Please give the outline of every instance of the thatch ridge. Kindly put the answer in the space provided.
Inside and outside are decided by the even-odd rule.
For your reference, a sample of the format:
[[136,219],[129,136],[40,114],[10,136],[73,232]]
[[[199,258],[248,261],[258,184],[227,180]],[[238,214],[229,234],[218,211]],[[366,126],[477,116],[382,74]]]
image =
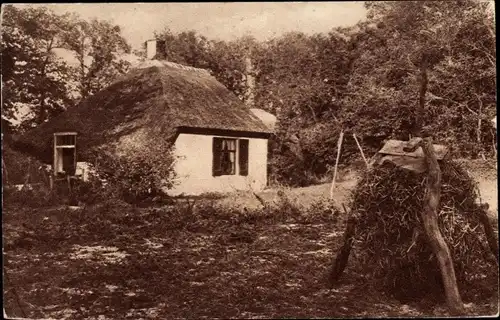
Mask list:
[[211,75],[209,70],[180,64],[168,61],[154,60],[147,60],[140,63],[132,69],[142,69],[155,66],[158,67],[167,67],[174,68],[182,70],[186,70],[195,72],[206,75]]

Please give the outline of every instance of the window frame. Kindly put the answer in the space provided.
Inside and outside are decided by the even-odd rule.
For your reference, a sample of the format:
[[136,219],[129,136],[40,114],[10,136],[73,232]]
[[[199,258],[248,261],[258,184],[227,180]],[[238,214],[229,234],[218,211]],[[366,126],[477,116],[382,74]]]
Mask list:
[[63,160],[64,156],[64,150],[72,149],[73,164],[71,169],[72,171],[76,170],[77,158],[76,152],[77,136],[77,132],[54,132],[53,143],[54,150],[53,153],[53,174],[56,175],[63,174],[67,175],[72,173],[64,172],[64,164]]
[[[216,136],[212,138],[212,176],[216,177],[223,176],[248,176],[248,172],[249,154],[248,150],[249,148],[249,139],[242,138],[226,137],[220,137]],[[233,154],[234,161],[232,162],[233,168],[231,174],[223,170],[222,159],[224,153]],[[234,150],[222,150],[224,141],[229,141],[234,142]],[[241,144],[243,140],[246,145],[246,159],[241,159]],[[241,170],[242,161],[246,163],[246,168],[243,170]]]
[[[221,175],[237,175],[238,170],[237,166],[238,144],[238,140],[233,138],[222,138],[221,141],[221,150],[217,150],[220,154],[220,165]],[[230,168],[224,172],[223,160],[226,153],[229,160]],[[232,145],[234,148],[224,150],[224,141],[226,144],[226,146]],[[232,157],[233,161],[230,161]]]

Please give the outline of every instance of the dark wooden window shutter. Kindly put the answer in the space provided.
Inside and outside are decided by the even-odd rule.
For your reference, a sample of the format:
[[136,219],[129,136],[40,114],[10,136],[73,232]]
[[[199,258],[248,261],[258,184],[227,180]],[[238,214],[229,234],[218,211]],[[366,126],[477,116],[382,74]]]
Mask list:
[[249,148],[249,140],[247,139],[240,139],[239,142],[239,161],[240,173],[238,173],[242,176],[247,176],[248,174],[248,168]]
[[213,143],[212,150],[213,154],[212,175],[215,176],[220,176],[222,171],[221,166],[221,159],[222,139],[220,138],[213,138]]

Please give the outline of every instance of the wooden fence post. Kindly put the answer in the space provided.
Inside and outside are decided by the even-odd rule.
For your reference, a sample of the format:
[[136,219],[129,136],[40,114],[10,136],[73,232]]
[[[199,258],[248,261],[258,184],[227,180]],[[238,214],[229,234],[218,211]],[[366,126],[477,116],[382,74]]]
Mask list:
[[332,268],[329,275],[329,283],[332,287],[340,278],[347,265],[350,254],[353,244],[355,233],[356,225],[357,221],[355,216],[350,212],[348,212],[343,203],[342,205],[345,213],[348,218],[347,219],[346,228],[344,233],[343,244],[341,248],[338,252],[333,263]]

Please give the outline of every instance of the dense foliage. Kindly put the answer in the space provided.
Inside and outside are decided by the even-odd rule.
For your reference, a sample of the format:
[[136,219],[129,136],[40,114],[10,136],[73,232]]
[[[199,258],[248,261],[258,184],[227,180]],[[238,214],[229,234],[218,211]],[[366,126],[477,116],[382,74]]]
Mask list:
[[[368,156],[373,155],[387,138],[407,140],[414,128],[418,99],[420,57],[424,54],[430,58],[428,91],[426,97],[425,114],[421,115],[426,132],[431,132],[436,142],[450,146],[454,155],[461,157],[493,156],[496,136],[490,120],[496,113],[496,100],[495,35],[493,13],[489,3],[474,1],[406,1],[402,2],[367,2],[367,19],[350,28],[336,28],[327,34],[308,35],[298,32],[289,33],[265,42],[258,42],[249,37],[229,42],[212,41],[194,32],[175,34],[167,30],[156,35],[167,42],[166,59],[212,70],[213,75],[244,100],[248,98],[247,75],[255,77],[255,106],[277,115],[279,121],[272,145],[270,170],[276,180],[289,184],[305,185],[330,171],[335,161],[337,140],[342,129],[346,134],[340,162],[346,164],[359,157],[359,152],[352,136],[355,132]],[[246,69],[245,58],[251,58],[253,69],[249,74]]]
[[49,176],[46,165],[35,159],[27,156],[15,150],[7,143],[3,140],[2,149],[2,186],[11,185],[16,185],[28,183],[30,184],[35,183],[44,183],[48,184]]
[[[361,155],[351,134],[356,133],[367,156],[373,155],[388,138],[407,140],[414,126],[418,101],[420,56],[429,56],[429,80],[423,119],[425,132],[431,132],[435,141],[450,146],[455,157],[494,157],[497,136],[490,120],[496,113],[496,41],[493,10],[490,3],[470,0],[455,1],[416,1],[366,2],[367,18],[354,26],[333,28],[330,33],[308,35],[298,32],[289,33],[263,42],[247,36],[230,42],[208,39],[194,31],[174,33],[167,28],[155,34],[156,38],[166,41],[165,49],[159,56],[178,63],[209,69],[215,77],[244,101],[275,114],[279,123],[272,141],[270,171],[278,182],[297,185],[306,185],[329,173],[335,162],[339,134],[343,129],[345,136],[340,164],[348,164]],[[44,9],[19,9],[4,7],[4,36],[2,40],[3,104],[2,118],[9,121],[22,105],[28,105],[35,115],[29,124],[35,125],[72,105],[66,77],[76,77],[77,91],[84,97],[107,85],[112,77],[127,70],[126,63],[118,61],[118,54],[130,50],[117,27],[105,22],[71,22],[69,16],[58,16]],[[51,47],[62,46],[75,53],[80,65],[76,72],[50,55]],[[36,10],[50,19],[32,19]],[[40,61],[50,64],[50,73]],[[85,63],[87,56],[92,57],[90,65]]]
[[66,29],[70,19],[68,15],[58,17],[45,8],[34,9],[30,8],[21,10],[11,6],[5,6],[2,11],[2,38],[1,43],[2,65],[2,119],[9,120],[15,119],[16,113],[25,113],[27,119],[23,119],[23,124],[29,127],[37,125],[73,105],[68,84],[71,80],[71,74],[70,67],[63,61],[55,56],[53,49],[61,45],[59,34],[61,30]]
[[91,151],[89,156],[93,167],[93,175],[91,176],[90,183],[82,186],[90,193],[88,197],[93,197],[96,190],[105,191],[109,197],[120,199],[130,203],[138,203],[149,200],[166,198],[165,191],[173,186],[175,178],[174,169],[175,159],[173,155],[173,150],[169,144],[163,143],[155,142],[144,146],[144,148],[136,148],[129,150],[125,153],[114,150],[106,149],[98,149]]
[[[127,52],[131,49],[121,34],[120,28],[106,21],[93,20],[88,22],[71,13],[60,15],[45,7],[33,7],[29,6],[17,7],[10,5],[2,7],[2,36],[1,43],[2,65],[2,123],[21,131],[37,126],[74,105],[81,99],[105,87],[118,75],[127,71],[128,63],[119,56],[123,53]],[[71,62],[71,57],[76,58],[76,64]]]

